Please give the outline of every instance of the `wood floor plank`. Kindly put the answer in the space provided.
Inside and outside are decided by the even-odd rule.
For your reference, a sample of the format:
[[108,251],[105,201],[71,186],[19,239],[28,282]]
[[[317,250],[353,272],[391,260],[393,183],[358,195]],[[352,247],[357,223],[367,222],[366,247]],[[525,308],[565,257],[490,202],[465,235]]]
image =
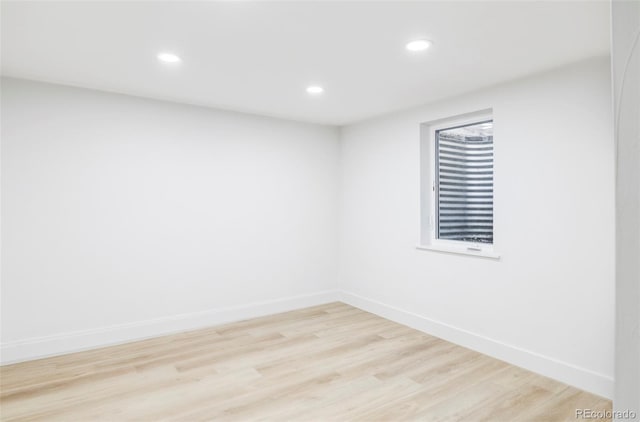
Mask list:
[[352,420],[375,421],[556,421],[575,420],[576,409],[611,410],[610,401],[338,302],[304,309],[115,346],[0,367],[0,420],[5,421],[198,421],[202,420],[241,421],[334,421]]

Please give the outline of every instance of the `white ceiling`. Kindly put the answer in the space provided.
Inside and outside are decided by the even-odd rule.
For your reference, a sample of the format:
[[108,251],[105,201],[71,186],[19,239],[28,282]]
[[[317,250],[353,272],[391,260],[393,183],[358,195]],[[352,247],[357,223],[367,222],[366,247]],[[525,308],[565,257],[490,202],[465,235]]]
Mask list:
[[[167,100],[320,123],[340,125],[425,103],[590,57],[609,54],[609,2],[485,2],[481,1],[463,2],[342,2],[330,1],[308,2],[184,2],[2,1],[2,74]],[[423,37],[433,40],[433,47],[421,55],[404,50],[406,41]],[[184,62],[177,66],[166,66],[156,61],[156,53],[167,50],[179,54]],[[324,85],[325,93],[311,98],[304,90],[308,84]]]

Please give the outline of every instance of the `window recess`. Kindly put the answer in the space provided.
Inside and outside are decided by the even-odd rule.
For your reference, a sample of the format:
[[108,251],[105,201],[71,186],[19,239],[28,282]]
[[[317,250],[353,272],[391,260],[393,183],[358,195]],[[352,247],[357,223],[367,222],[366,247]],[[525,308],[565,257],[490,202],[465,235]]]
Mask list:
[[482,113],[422,124],[421,152],[421,231],[419,248],[497,258],[493,250],[494,242],[494,152],[493,119],[490,113]]

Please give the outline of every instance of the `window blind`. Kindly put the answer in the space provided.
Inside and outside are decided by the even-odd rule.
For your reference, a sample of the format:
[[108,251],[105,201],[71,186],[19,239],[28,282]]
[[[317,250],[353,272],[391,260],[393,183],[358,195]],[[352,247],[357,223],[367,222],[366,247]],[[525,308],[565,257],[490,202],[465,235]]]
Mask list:
[[467,126],[436,131],[436,152],[437,166],[435,186],[437,201],[437,208],[436,212],[437,222],[436,232],[439,239],[493,244],[493,124],[489,121]]

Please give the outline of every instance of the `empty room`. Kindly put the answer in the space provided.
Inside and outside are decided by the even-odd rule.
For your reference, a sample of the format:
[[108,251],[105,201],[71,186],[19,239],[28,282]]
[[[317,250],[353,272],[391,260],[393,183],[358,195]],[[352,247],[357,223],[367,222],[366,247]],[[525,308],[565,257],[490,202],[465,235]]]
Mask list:
[[0,421],[92,421],[640,421],[640,1],[57,1],[1,0],[1,242]]

